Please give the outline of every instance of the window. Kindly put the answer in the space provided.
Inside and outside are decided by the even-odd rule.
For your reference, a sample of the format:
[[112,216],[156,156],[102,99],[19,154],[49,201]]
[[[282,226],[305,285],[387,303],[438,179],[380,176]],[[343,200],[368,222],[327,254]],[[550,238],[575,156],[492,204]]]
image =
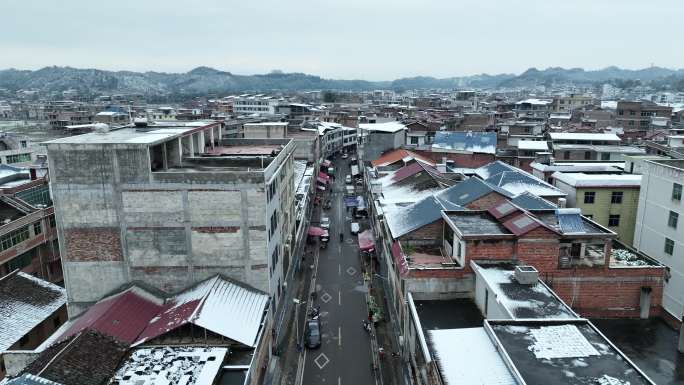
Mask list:
[[565,160],[570,159],[570,151],[564,151],[563,156]]
[[615,215],[611,214],[610,216],[609,214],[608,226],[611,227],[615,227],[619,226],[620,216],[621,215]]
[[669,255],[673,255],[674,247],[674,242],[672,239],[666,238],[665,237],[664,252]]
[[591,152],[589,151],[585,151],[584,155],[584,159],[586,160],[590,160],[591,158]]
[[632,110],[629,111],[630,115],[636,115],[636,111]]
[[56,227],[56,220],[54,214],[50,216],[49,217],[49,224],[51,228],[52,228]]
[[682,195],[682,185],[677,183],[673,183],[672,196],[672,200],[681,201]]
[[584,203],[587,204],[593,204],[595,200],[595,192],[591,191],[590,193],[589,191],[584,193]]
[[42,233],[42,227],[40,222],[37,222],[33,224],[34,234],[34,236]]
[[0,251],[4,251],[28,239],[29,239],[29,231],[28,226],[24,226],[24,227],[14,230],[0,237]]
[[668,226],[673,228],[675,229],[677,228],[678,220],[678,213],[674,212],[675,211],[670,211],[669,214],[668,222]]
[[29,153],[25,154],[20,154],[8,155],[6,158],[8,164],[24,162],[30,162],[31,160],[31,155],[32,154]]
[[607,161],[610,160],[610,153],[601,153],[601,160]]
[[419,138],[414,136],[412,137],[410,137],[411,144],[417,145],[419,140]]
[[623,200],[623,192],[621,191],[613,191],[611,197],[611,203],[614,204],[621,204]]

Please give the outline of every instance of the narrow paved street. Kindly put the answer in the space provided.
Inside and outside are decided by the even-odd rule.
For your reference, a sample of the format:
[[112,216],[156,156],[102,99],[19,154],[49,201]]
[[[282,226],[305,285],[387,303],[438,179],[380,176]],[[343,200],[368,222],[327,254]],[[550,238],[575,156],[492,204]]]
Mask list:
[[[367,319],[367,307],[365,297],[368,288],[364,285],[362,268],[358,251],[357,238],[350,233],[351,212],[347,212],[344,205],[345,185],[344,177],[350,172],[347,160],[339,157],[334,161],[335,174],[336,178],[331,192],[332,206],[329,210],[322,210],[323,215],[329,216],[331,223],[329,244],[327,248],[320,250],[316,286],[318,299],[317,303],[320,307],[323,339],[322,346],[317,349],[308,349],[305,354],[303,385],[331,384],[374,385],[375,381],[371,367],[371,354],[370,335],[362,328],[362,320]],[[339,232],[344,232],[344,241],[340,242]]]

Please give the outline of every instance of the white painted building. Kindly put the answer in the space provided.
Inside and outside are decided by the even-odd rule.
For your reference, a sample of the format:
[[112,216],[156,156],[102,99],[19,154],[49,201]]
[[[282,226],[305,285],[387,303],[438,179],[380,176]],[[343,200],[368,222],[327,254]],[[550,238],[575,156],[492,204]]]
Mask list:
[[259,95],[242,95],[234,99],[233,108],[234,113],[238,115],[251,115],[255,114],[262,115],[275,115],[276,106],[280,103],[278,99],[269,96]]
[[633,170],[642,174],[642,181],[634,237],[634,247],[653,257],[669,268],[670,277],[665,284],[662,304],[665,310],[677,319],[682,320],[684,313],[684,225],[683,221],[684,211],[683,195],[684,183],[684,160],[658,159],[634,159],[628,161],[627,170]]

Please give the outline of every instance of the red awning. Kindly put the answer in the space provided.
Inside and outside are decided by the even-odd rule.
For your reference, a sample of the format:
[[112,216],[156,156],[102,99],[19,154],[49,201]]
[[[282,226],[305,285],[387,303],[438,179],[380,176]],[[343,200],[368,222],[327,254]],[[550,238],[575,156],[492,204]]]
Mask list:
[[358,235],[358,239],[359,247],[361,251],[369,251],[374,250],[374,238],[371,230],[369,229],[368,229],[359,234]]
[[322,178],[326,180],[329,180],[330,178],[330,176],[322,172],[319,172],[318,177],[318,178]]
[[323,235],[327,233],[327,231],[319,227],[311,226],[308,229],[307,234],[311,236],[319,236]]
[[325,184],[327,184],[328,180],[319,176],[317,179],[318,182]]

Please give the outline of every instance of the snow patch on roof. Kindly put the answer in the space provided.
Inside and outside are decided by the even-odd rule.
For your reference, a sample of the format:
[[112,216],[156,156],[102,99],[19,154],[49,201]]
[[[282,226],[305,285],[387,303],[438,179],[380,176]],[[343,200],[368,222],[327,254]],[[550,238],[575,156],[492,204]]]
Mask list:
[[484,384],[513,385],[517,383],[484,329],[481,327],[473,328],[434,330],[429,330],[428,335],[432,348],[431,349],[446,385],[469,384]]
[[615,187],[619,186],[626,187],[639,187],[641,184],[642,175],[626,174],[596,174],[574,173],[564,173],[556,171],[552,175],[552,177],[557,180],[574,187]]

